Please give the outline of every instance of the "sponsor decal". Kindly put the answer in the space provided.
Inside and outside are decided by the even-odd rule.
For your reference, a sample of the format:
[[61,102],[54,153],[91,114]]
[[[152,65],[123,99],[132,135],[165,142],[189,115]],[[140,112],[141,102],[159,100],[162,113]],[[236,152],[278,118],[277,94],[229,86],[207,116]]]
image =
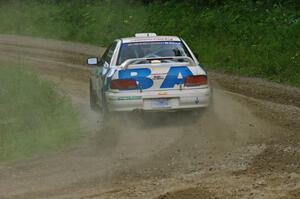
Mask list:
[[127,96],[125,97],[120,97],[116,99],[120,101],[127,100],[140,100],[143,98],[140,96]]
[[197,96],[195,99],[195,104],[199,104],[200,102],[199,98]]
[[156,80],[162,80],[166,77],[163,75],[153,75],[153,78],[151,79]]
[[159,92],[158,94],[159,96],[164,95],[168,95],[168,92]]
[[[136,46],[147,45],[147,46],[152,45],[177,45],[182,43],[179,41],[168,41],[171,39],[166,38],[168,39],[163,39],[167,41],[155,42],[150,42],[152,43],[147,42],[143,42],[127,43],[123,44],[122,47]],[[155,40],[157,39],[153,39],[149,38],[149,40]],[[140,39],[136,39],[137,41]]]

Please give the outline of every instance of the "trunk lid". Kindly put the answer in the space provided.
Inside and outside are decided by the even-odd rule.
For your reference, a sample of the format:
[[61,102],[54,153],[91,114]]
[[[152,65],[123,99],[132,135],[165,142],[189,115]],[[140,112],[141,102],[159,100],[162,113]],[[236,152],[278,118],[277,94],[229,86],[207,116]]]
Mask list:
[[[167,61],[164,63],[157,59],[151,59],[151,62],[149,63],[126,65],[116,73],[113,79],[132,79],[137,80],[138,88],[129,90],[142,90],[143,92],[152,91],[180,90],[187,89],[191,88],[184,88],[184,83],[187,76],[200,75],[206,75],[206,73],[201,67],[197,65],[189,58],[187,62],[181,62]],[[162,58],[165,59],[171,59],[169,58]]]

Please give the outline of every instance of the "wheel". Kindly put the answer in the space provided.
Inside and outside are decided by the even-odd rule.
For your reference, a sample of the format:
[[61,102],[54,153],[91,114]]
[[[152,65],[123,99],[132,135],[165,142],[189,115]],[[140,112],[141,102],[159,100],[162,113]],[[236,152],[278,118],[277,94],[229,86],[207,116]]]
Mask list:
[[104,92],[100,92],[103,94],[101,94],[102,96],[102,100],[101,104],[102,102],[101,110],[103,121],[109,121],[110,115],[110,113],[108,109],[107,102]]
[[90,79],[90,105],[91,109],[95,111],[99,111],[100,109],[99,105],[97,103],[97,98],[94,92],[93,93],[92,83]]

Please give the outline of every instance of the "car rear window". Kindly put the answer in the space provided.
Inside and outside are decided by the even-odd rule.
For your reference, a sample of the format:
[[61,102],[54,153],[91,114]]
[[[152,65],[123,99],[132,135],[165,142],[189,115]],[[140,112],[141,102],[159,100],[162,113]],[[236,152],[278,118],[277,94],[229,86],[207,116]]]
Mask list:
[[119,65],[123,63],[125,61],[129,59],[142,58],[163,57],[167,57],[186,56],[191,57],[191,56],[187,49],[182,42],[166,41],[162,41],[164,42],[146,42],[132,43],[128,43],[122,44],[119,55],[117,64]]

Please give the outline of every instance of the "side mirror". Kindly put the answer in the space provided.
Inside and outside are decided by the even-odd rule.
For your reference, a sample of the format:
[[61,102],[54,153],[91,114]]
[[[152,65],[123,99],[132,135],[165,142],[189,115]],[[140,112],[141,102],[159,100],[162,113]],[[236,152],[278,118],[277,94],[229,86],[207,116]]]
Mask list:
[[91,58],[87,59],[87,64],[90,65],[96,65],[100,62],[98,62],[98,58]]

